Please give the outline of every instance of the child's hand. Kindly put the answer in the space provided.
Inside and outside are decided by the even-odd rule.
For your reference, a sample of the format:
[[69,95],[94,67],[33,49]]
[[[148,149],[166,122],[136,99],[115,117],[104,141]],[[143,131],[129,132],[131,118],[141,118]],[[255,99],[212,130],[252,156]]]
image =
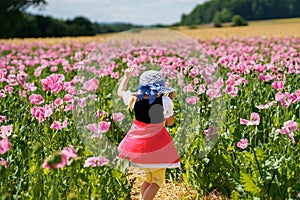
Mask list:
[[174,98],[174,92],[170,92],[172,93],[168,93],[170,94],[168,95],[171,100],[175,99]]
[[133,76],[133,70],[135,69],[131,68],[127,68],[124,72],[124,75],[129,78]]

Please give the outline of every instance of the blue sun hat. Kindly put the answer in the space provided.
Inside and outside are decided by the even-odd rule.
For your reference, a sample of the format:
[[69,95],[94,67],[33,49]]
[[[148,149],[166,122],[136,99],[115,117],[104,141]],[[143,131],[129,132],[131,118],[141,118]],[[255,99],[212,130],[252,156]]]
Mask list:
[[152,104],[155,100],[158,94],[163,94],[167,93],[174,92],[174,89],[168,88],[165,85],[165,83],[162,75],[159,71],[153,70],[150,70],[146,71],[140,76],[139,81],[139,86],[136,93],[139,99],[143,99],[144,97],[144,95],[148,95],[149,100],[149,104]]

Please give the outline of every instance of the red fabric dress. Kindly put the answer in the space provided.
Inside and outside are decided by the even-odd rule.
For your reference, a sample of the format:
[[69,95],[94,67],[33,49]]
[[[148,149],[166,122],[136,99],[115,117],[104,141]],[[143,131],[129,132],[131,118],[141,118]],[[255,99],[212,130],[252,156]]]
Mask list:
[[[180,167],[180,162],[178,154],[171,138],[168,132],[164,126],[164,122],[156,123],[146,123],[139,121],[135,119],[131,128],[127,134],[121,142],[118,147],[119,153],[119,157],[125,159],[129,159],[133,166],[144,168],[173,168]],[[144,110],[140,112],[146,112]],[[163,107],[166,108],[166,106]]]

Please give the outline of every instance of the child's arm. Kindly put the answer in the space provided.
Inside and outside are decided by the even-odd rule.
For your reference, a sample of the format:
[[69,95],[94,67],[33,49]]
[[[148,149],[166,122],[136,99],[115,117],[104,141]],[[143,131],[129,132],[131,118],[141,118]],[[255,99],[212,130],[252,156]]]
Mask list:
[[117,94],[122,98],[123,98],[126,91],[126,87],[130,79],[133,74],[133,68],[129,68],[125,70],[124,75],[122,79],[118,88]]
[[165,121],[166,125],[170,126],[174,124],[174,112],[173,110],[174,106],[172,101],[174,98],[174,92],[171,92],[168,96],[167,98],[163,98],[164,111]]
[[174,92],[170,92],[169,95],[168,95],[171,100],[175,99],[174,98]]
[[165,119],[165,123],[169,126],[173,125],[174,121],[174,114],[170,117]]

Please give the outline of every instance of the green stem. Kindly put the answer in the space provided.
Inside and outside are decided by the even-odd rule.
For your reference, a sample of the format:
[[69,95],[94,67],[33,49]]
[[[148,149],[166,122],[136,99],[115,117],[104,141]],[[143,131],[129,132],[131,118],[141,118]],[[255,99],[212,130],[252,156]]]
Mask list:
[[262,179],[263,177],[263,176],[261,168],[257,158],[255,150],[253,149],[254,156],[259,172]]
[[273,174],[271,180],[269,184],[268,188],[267,192],[268,190],[267,194],[268,192],[268,196],[270,196],[270,192],[271,186],[276,174],[277,174],[277,169],[276,169]]

